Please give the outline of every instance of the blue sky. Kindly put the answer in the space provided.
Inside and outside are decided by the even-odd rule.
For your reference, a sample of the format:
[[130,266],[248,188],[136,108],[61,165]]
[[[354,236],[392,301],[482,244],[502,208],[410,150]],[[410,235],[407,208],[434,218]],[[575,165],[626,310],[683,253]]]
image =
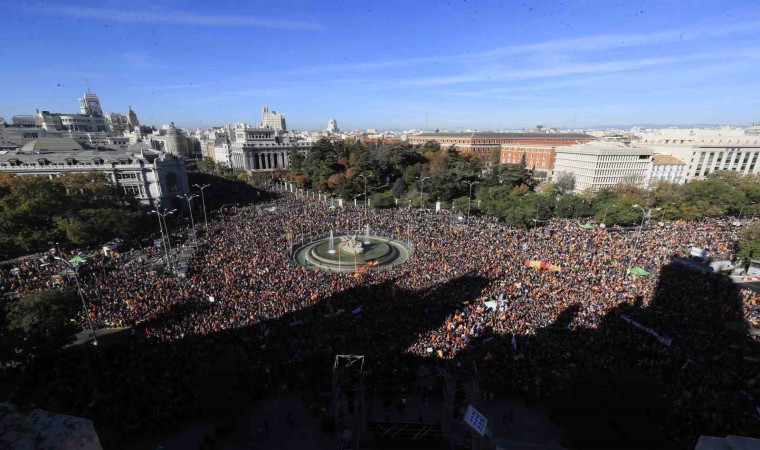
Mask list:
[[87,80],[106,111],[125,112],[130,104],[143,122],[159,125],[171,121],[185,127],[208,126],[231,122],[258,122],[262,103],[286,114],[290,129],[322,129],[332,116],[343,129],[376,127],[381,129],[440,128],[515,129],[543,124],[559,127],[649,123],[670,124],[715,123],[745,124],[760,120],[760,3],[705,1],[543,2],[517,1],[367,1],[357,0],[252,2],[155,0],[150,2],[80,1],[0,1],[0,62],[0,116],[34,113],[36,108],[65,112],[76,111]]

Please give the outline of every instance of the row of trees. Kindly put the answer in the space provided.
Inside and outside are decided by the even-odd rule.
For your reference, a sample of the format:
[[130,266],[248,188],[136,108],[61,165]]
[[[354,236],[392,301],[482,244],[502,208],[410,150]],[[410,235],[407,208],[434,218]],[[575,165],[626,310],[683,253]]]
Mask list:
[[[367,145],[359,141],[332,142],[320,139],[306,157],[293,150],[290,155],[290,171],[284,176],[301,188],[315,189],[348,199],[363,196],[365,179],[373,207],[392,207],[397,199],[416,207],[422,198],[426,203],[440,201],[464,212],[470,204],[474,213],[480,212],[496,216],[513,226],[531,227],[552,217],[583,218],[611,224],[629,225],[641,220],[643,212],[632,205],[661,208],[656,217],[668,220],[760,213],[760,181],[756,175],[744,176],[734,172],[720,172],[712,174],[703,180],[680,185],[662,182],[647,190],[631,185],[621,185],[596,192],[574,193],[575,182],[572,176],[559,174],[552,183],[537,184],[524,159],[519,164],[499,164],[495,157],[487,171],[483,162],[472,154],[461,154],[454,148],[444,148],[432,141],[418,147],[395,145]],[[469,203],[471,182],[473,201]]]
[[63,174],[53,179],[41,177],[0,175],[0,259],[47,249],[55,242],[80,246],[92,246],[101,244],[115,237],[130,238],[138,236],[143,228],[143,215],[137,211],[137,200],[109,182],[105,174],[92,173]]

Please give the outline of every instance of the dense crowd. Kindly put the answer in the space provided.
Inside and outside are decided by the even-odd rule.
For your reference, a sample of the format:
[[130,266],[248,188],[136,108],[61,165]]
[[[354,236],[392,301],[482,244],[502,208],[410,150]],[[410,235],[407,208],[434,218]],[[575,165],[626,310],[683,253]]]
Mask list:
[[[757,376],[756,343],[724,325],[744,320],[753,327],[760,326],[760,302],[755,291],[737,290],[726,280],[686,269],[667,277],[672,255],[688,256],[691,247],[705,248],[715,260],[731,259],[739,231],[726,219],[708,219],[698,222],[649,223],[643,229],[581,228],[579,220],[553,220],[529,230],[509,228],[489,217],[472,216],[468,221],[451,214],[402,209],[328,208],[324,202],[287,195],[266,208],[240,208],[209,224],[209,231],[201,236],[186,279],[161,276],[145,260],[124,266],[95,259],[91,276],[83,277],[91,318],[100,327],[135,326],[138,342],[175,344],[188,337],[231,340],[244,347],[234,350],[264,376],[288,366],[299,381],[321,379],[325,375],[311,374],[306,363],[317,357],[329,359],[336,353],[365,353],[372,374],[401,382],[410,375],[394,365],[404,358],[420,357],[436,361],[476,361],[484,391],[541,398],[566,387],[575,367],[583,366],[604,371],[636,369],[665,383],[673,409],[661,431],[673,442],[689,444],[699,433],[750,434],[760,426],[754,409],[760,402],[747,380]],[[363,230],[367,223],[373,232],[411,243],[413,255],[405,264],[386,270],[341,274],[302,267],[289,258],[288,245],[333,231]],[[62,267],[31,261],[21,266],[17,275],[0,268],[0,289],[21,294],[55,287],[50,275]],[[620,320],[622,315],[673,339],[668,347],[642,330]],[[537,260],[561,267],[558,272],[525,266],[524,260]],[[734,295],[736,304],[717,306],[715,299]],[[650,272],[648,276],[631,275],[625,269],[636,266]],[[131,352],[156,352],[148,346],[133,346]],[[169,381],[153,389],[180,390]],[[204,351],[215,352],[219,348],[202,340]],[[172,356],[176,365],[192,356]],[[737,373],[713,371],[721,366]],[[733,349],[728,355],[722,345]]]

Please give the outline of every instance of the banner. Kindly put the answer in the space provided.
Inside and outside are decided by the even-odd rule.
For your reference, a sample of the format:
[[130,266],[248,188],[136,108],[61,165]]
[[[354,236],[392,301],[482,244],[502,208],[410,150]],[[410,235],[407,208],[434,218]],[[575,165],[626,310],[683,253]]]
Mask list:
[[703,259],[707,259],[708,253],[706,250],[696,247],[692,247],[690,251],[690,255],[696,257]]
[[561,267],[557,265],[550,264],[545,262],[534,260],[525,260],[523,264],[527,267],[530,267],[538,269],[548,270],[554,272],[561,272]]
[[629,323],[635,327],[655,337],[658,341],[667,346],[670,347],[672,343],[672,339],[659,335],[658,333],[650,328],[643,325],[635,321],[626,315],[622,315],[623,320]]

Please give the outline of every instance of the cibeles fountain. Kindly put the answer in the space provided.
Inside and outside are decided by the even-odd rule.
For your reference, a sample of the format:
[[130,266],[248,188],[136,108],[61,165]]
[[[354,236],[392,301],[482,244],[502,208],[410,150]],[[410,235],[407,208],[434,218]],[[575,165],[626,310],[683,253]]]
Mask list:
[[321,236],[292,247],[290,254],[294,261],[306,267],[339,272],[373,270],[383,270],[403,264],[410,256],[412,252],[409,245],[392,237],[382,236],[370,233],[370,228],[368,224],[362,232],[358,230],[347,232],[335,233],[332,229],[327,236]]

